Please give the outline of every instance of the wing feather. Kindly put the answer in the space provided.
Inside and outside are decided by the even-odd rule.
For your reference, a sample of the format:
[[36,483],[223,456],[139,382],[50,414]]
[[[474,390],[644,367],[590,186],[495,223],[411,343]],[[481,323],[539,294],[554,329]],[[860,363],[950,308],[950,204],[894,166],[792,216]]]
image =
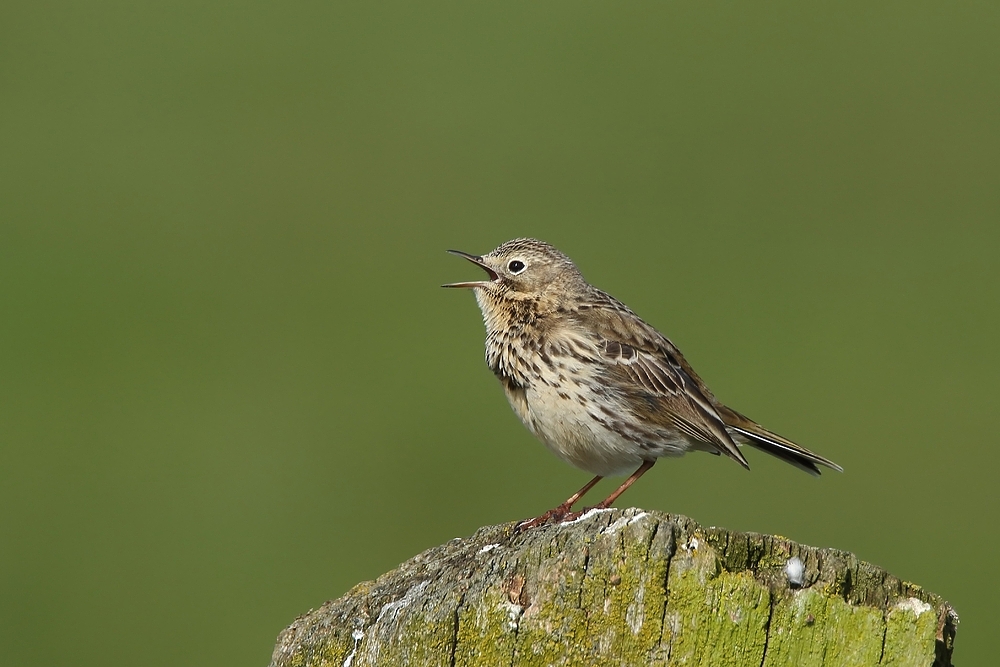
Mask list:
[[637,417],[651,424],[672,428],[707,446],[708,451],[723,453],[749,468],[731,433],[740,440],[815,475],[819,474],[818,464],[841,472],[839,465],[767,429],[718,401],[673,343],[634,314],[627,306],[602,291],[593,288],[590,298],[579,304],[579,329],[591,332],[596,338],[588,342],[600,351],[600,357],[608,364],[607,379],[629,398]]
[[714,405],[714,399],[672,343],[653,328],[647,325],[622,304],[608,295],[602,294],[585,308],[587,330],[592,330],[600,337],[596,343],[603,359],[608,365],[609,378],[618,390],[630,397],[639,417],[652,423],[675,428],[697,441],[707,444],[749,468],[748,464],[727,430],[726,424]]

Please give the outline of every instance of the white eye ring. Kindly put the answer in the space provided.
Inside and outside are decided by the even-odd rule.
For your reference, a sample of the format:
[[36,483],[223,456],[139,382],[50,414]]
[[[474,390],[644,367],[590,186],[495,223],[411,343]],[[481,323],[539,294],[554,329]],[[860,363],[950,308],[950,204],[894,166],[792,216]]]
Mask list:
[[520,260],[514,260],[509,261],[507,268],[511,274],[516,275],[524,271],[526,267],[524,263]]

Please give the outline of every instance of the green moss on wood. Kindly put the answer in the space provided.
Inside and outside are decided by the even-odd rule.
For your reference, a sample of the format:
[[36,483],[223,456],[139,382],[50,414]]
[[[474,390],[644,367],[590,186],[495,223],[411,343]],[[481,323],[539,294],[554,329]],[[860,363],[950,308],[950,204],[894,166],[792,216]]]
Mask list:
[[[272,667],[399,665],[696,665],[764,667],[830,665],[949,665],[957,617],[945,601],[845,552],[801,546],[782,537],[702,528],[688,518],[633,510],[599,512],[577,522],[540,528],[513,536],[511,525],[484,528],[468,539],[455,540],[417,556],[391,572],[302,617],[280,635],[272,661]],[[791,587],[783,568],[793,555],[806,565],[802,587]]]
[[866,666],[879,664],[882,652],[882,641],[885,625],[883,614],[880,610],[870,607],[849,605],[844,599],[816,589],[805,589],[777,599],[772,611],[767,658],[763,661],[764,667],[795,665],[803,667],[819,667],[823,665]]

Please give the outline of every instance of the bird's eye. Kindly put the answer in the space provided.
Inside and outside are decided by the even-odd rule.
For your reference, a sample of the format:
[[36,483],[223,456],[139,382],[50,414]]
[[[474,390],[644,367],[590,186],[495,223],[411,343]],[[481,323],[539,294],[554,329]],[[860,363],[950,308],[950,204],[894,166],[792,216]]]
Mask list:
[[508,270],[513,274],[518,274],[525,269],[525,265],[522,261],[518,260],[512,260],[508,265]]

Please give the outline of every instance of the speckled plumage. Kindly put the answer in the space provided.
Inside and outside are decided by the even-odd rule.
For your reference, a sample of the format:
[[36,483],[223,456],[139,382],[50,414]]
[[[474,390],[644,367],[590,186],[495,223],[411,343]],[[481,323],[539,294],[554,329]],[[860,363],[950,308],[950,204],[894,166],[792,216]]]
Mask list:
[[725,455],[750,468],[737,445],[750,444],[813,474],[819,474],[817,464],[840,470],[837,465],[767,430],[717,400],[671,342],[616,299],[589,284],[569,258],[549,244],[533,239],[514,239],[479,257],[452,250],[488,271],[488,280],[447,285],[472,288],[484,318],[486,329],[486,361],[500,381],[513,408],[526,427],[563,460],[598,476],[625,474],[645,464],[642,472],[658,458],[698,450]]

